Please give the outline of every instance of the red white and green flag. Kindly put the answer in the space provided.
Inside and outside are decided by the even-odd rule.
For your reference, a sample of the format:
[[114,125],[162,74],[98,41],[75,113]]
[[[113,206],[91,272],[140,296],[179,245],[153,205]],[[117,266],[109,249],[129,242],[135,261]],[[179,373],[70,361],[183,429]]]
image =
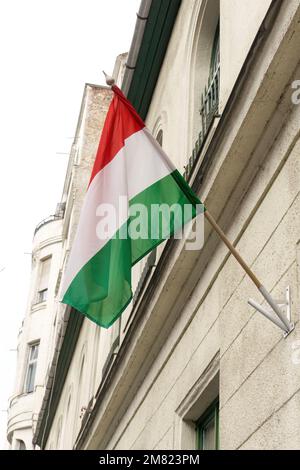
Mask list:
[[117,87],[113,85],[114,96],[107,114],[89,184],[81,212],[76,236],[72,247],[63,281],[61,296],[62,302],[71,306],[99,325],[107,328],[118,318],[132,299],[131,278],[131,267],[163,241],[173,235],[197,215],[200,201],[151,134],[131,104]]

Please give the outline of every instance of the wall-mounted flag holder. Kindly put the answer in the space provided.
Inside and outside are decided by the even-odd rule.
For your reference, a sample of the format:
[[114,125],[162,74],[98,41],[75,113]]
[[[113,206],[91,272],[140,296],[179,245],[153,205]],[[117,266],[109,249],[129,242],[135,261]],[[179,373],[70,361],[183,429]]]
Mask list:
[[291,296],[289,286],[286,290],[286,296],[284,300],[275,301],[247,264],[246,263],[235,248],[228,239],[225,234],[211,215],[207,209],[205,213],[206,218],[209,222],[233,255],[242,267],[246,273],[252,280],[271,308],[271,311],[267,309],[252,299],[249,299],[248,303],[282,330],[284,331],[284,338],[294,329],[294,325],[291,321]]
[[285,291],[285,298],[278,300],[274,300],[271,296],[262,285],[260,291],[267,302],[270,306],[272,310],[267,309],[252,299],[249,299],[248,304],[254,308],[264,316],[284,331],[284,338],[294,329],[294,325],[291,321],[291,293],[289,285]]

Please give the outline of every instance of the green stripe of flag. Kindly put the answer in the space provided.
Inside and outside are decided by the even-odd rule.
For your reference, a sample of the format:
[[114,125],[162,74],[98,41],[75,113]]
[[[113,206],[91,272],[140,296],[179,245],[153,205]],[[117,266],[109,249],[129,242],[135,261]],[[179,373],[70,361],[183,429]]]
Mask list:
[[[142,220],[141,228],[144,236],[147,231],[146,238],[131,239],[130,237],[122,238],[129,227],[129,234],[131,224],[135,224],[140,215],[136,219],[133,215],[117,233],[115,237],[109,240],[102,249],[87,262],[74,278],[63,298],[63,302],[68,304],[85,314],[92,320],[101,326],[108,327],[119,317],[132,298],[131,285],[131,267],[149,252],[167,238],[172,235],[186,223],[196,216],[196,205],[201,203],[193,193],[179,172],[176,169],[173,173],[161,179],[133,198],[130,202],[130,208],[139,203],[147,209],[147,220]],[[189,211],[182,210],[182,217],[176,216],[171,210],[171,218],[166,221],[161,211],[159,221],[152,221],[150,207],[154,205],[162,206],[164,204],[170,207],[175,203],[183,208],[187,204]],[[167,232],[162,232],[167,225]]]

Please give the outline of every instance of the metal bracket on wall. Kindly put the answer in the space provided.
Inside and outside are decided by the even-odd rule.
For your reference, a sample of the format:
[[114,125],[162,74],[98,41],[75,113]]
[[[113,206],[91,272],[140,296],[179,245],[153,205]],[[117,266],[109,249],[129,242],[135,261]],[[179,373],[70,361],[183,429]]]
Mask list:
[[249,299],[248,303],[282,330],[284,331],[284,338],[294,329],[294,325],[291,321],[291,301],[290,288],[287,286],[285,299],[277,301],[273,299],[273,298],[257,277],[249,266],[244,260],[234,246],[228,239],[223,231],[208,210],[205,211],[206,218],[213,228],[218,234],[227,247],[260,292],[272,310],[270,311],[252,299]]
[[249,299],[248,304],[254,308],[281,329],[284,333],[284,337],[287,337],[294,329],[294,323],[291,322],[291,291],[289,285],[285,291],[285,298],[278,300],[274,300],[271,296],[262,285],[260,291],[271,308],[272,310],[267,309],[252,299]]

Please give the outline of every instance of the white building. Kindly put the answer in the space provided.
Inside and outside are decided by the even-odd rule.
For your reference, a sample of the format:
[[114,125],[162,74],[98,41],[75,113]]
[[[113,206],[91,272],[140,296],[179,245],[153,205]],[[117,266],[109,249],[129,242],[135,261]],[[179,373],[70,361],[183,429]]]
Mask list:
[[81,108],[74,140],[70,154],[68,167],[61,202],[58,206],[55,214],[39,224],[35,231],[33,243],[31,282],[28,305],[18,340],[18,353],[15,392],[10,400],[9,409],[7,437],[12,449],[33,449],[32,439],[36,428],[37,418],[45,398],[49,396],[53,374],[52,359],[56,357],[55,350],[63,335],[68,313],[58,300],[58,295],[62,272],[67,258],[78,220],[84,193],[88,183],[92,165],[104,120],[111,98],[111,92],[108,88],[89,84],[85,84]]
[[44,220],[35,228],[32,252],[32,260],[31,283],[26,314],[19,332],[18,341],[18,349],[16,378],[13,396],[10,398],[9,407],[7,436],[12,449],[32,449],[32,442],[33,434],[44,393],[44,383],[48,365],[52,356],[55,332],[57,303],[55,297],[56,283],[60,265],[62,245],[62,232],[63,206],[58,204],[56,214]]
[[288,286],[291,293],[291,316],[296,328],[286,337],[282,331],[246,303],[250,296],[262,304],[263,299],[249,278],[209,226],[205,224],[205,244],[201,251],[185,251],[184,240],[170,240],[135,268],[135,295],[132,303],[110,330],[101,329],[73,310],[66,309],[61,337],[52,356],[48,386],[39,415],[33,442],[44,449],[297,449],[300,445],[299,279],[300,247],[300,149],[299,136],[300,106],[293,103],[293,82],[300,78],[300,0],[142,0],[122,87],[157,139],[178,167],[251,267],[276,299],[284,297]]

